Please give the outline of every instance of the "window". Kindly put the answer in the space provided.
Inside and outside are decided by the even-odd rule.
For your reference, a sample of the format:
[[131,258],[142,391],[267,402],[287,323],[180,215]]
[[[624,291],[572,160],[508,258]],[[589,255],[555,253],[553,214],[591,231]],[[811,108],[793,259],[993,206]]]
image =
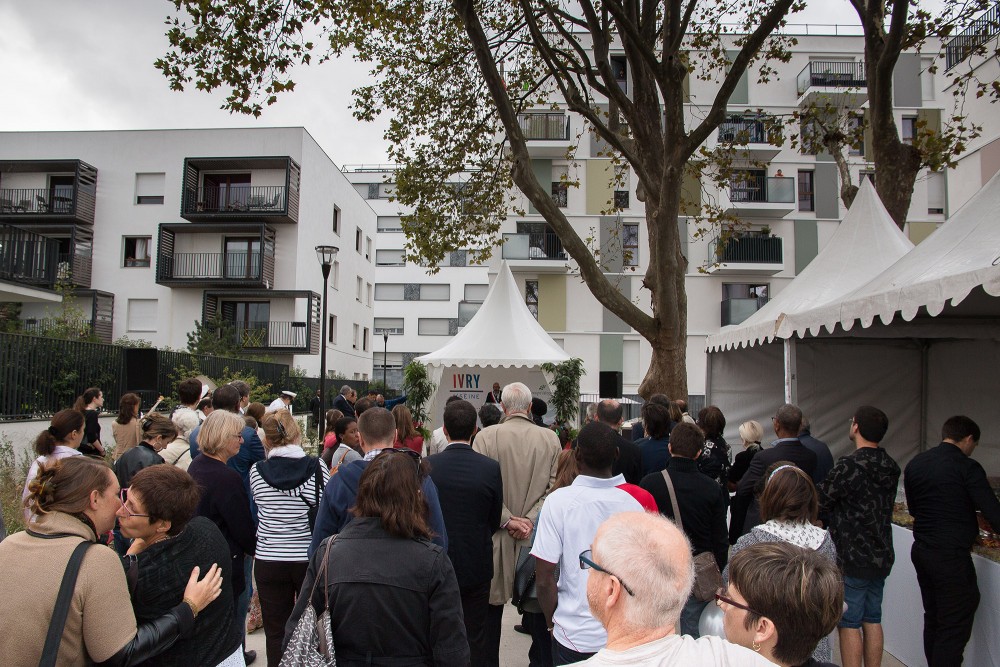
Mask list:
[[389,333],[391,335],[402,335],[404,332],[404,318],[382,318],[374,317],[373,329],[375,334]]
[[356,301],[360,303],[362,302],[363,286],[364,282],[361,276],[356,278]]
[[164,203],[165,181],[165,173],[136,173],[135,178],[135,205],[155,205]]
[[420,284],[419,300],[424,301],[446,301],[450,300],[450,284]]
[[865,148],[863,135],[865,123],[864,114],[852,114],[848,119],[847,127],[848,131],[848,138],[851,143],[849,149],[849,155],[854,156],[865,156]]
[[553,182],[551,185],[551,193],[553,200],[559,208],[566,208],[568,205],[568,184],[560,182]]
[[200,210],[209,211],[248,211],[251,187],[251,175],[248,171],[240,173],[210,173],[203,176],[202,190],[199,199]]
[[333,289],[339,290],[340,266],[340,262],[335,260],[333,265],[331,279],[331,284]]
[[903,116],[901,124],[901,139],[903,143],[912,144],[916,137],[917,131],[916,122],[917,124],[917,117],[913,116]]
[[445,336],[449,335],[449,319],[445,318],[418,318],[418,335]]
[[768,284],[756,283],[752,284],[723,284],[722,321],[722,326],[740,324],[767,303],[769,288]]
[[387,199],[393,195],[394,189],[391,184],[379,183],[367,183],[368,193],[367,199]]
[[363,236],[362,231],[359,227],[356,231],[356,252],[361,253],[362,251],[362,242]]
[[814,194],[814,172],[811,170],[798,170],[798,211],[815,211]]
[[150,267],[151,262],[150,257],[151,237],[129,237],[123,237],[123,267]]
[[944,172],[933,172],[928,175],[927,184],[928,210],[928,214],[944,214],[945,210],[946,194],[946,180]]
[[332,225],[332,231],[339,236],[341,227],[341,209],[335,205],[333,210]]
[[622,91],[626,93],[628,92],[627,80],[627,60],[625,56],[611,56],[609,60],[614,78]]
[[328,315],[328,342],[332,344],[336,344],[337,340],[337,315]]
[[372,306],[373,298],[373,285],[370,283],[366,283],[366,303],[369,307]]
[[627,190],[616,190],[614,193],[614,207],[620,209],[627,209],[630,205],[630,192]]
[[464,286],[464,301],[476,303],[480,303],[484,301],[489,290],[489,284],[468,284]]
[[402,225],[400,217],[396,216],[380,216],[377,220],[377,232],[387,232],[391,233],[402,232]]
[[482,306],[482,302],[473,302],[461,301],[458,305],[458,326],[463,327],[467,325],[479,310]]
[[404,252],[402,249],[378,249],[376,252],[376,266],[405,266]]
[[373,246],[371,237],[366,237],[365,248],[365,259],[371,262],[372,256],[372,252]]
[[538,316],[538,300],[539,282],[536,280],[529,280],[525,282],[525,302],[529,310],[537,321]]
[[364,326],[363,330],[362,345],[363,345],[362,350],[367,352],[369,349],[369,328]]
[[224,276],[228,279],[259,279],[261,274],[261,244],[259,238],[225,238],[224,243],[225,252],[223,256],[224,266]]
[[875,185],[875,171],[860,171],[859,174],[859,187],[866,178],[870,181],[872,185]]
[[158,300],[154,299],[128,299],[127,306],[127,331],[132,332],[157,332],[157,312]]
[[373,355],[373,367],[376,372],[376,377],[378,377],[378,373],[384,369],[389,370],[402,370],[403,366],[403,355],[401,352],[387,353],[383,352]]
[[921,83],[922,101],[933,101],[935,98],[935,74],[932,70],[934,58],[921,58],[921,73],[920,77]]
[[353,349],[358,349],[359,340],[360,328],[358,324],[353,324],[353,339],[352,345]]
[[639,266],[639,224],[624,224],[623,229],[622,244],[623,266]]
[[367,185],[368,191],[367,199],[379,199],[379,183],[371,183]]
[[400,301],[404,300],[404,285],[397,283],[384,283],[375,285],[375,301]]

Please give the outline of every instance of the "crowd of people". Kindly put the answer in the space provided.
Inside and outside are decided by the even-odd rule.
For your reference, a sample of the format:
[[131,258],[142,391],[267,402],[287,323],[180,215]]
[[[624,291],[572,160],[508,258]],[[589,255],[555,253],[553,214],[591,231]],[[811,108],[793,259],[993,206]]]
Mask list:
[[[312,453],[291,410],[292,392],[283,392],[268,406],[250,401],[250,387],[239,380],[208,392],[196,378],[178,383],[179,404],[172,414],[141,413],[137,394],[121,396],[110,454],[97,417],[105,399],[99,387],[87,389],[73,408],[57,412],[38,437],[23,494],[26,529],[0,541],[0,583],[9,596],[0,610],[0,654],[9,665],[248,665],[258,658],[244,643],[251,609],[259,604],[268,667],[296,664],[316,627],[328,627],[333,645],[315,648],[340,665],[499,665],[504,608],[514,599],[523,619],[516,629],[531,636],[529,667],[564,665],[831,665],[835,629],[845,667],[879,666],[883,650],[881,619],[883,589],[895,560],[890,524],[902,470],[880,444],[890,428],[886,414],[871,405],[855,409],[847,433],[855,451],[835,461],[796,405],[780,405],[772,418],[773,443],[756,420],[739,425],[740,452],[723,439],[727,420],[716,405],[689,416],[686,403],[657,394],[644,403],[630,438],[622,435],[623,408],[612,398],[590,405],[575,440],[566,426],[545,426],[546,407],[523,383],[496,384],[480,409],[455,395],[447,400],[439,428],[425,437],[406,405],[343,387],[325,414],[310,406],[323,445]],[[976,511],[1000,527],[1000,505],[973,454],[981,432],[968,416],[947,419],[939,446],[916,456],[906,467],[903,490],[914,524],[913,559],[924,605],[924,649],[929,665],[960,665],[980,597],[969,550],[978,532]]]

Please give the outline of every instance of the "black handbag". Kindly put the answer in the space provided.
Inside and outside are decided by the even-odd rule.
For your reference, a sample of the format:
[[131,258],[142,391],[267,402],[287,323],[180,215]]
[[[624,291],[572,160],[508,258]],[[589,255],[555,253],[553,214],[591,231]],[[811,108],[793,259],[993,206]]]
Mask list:
[[[536,558],[530,554],[531,545],[520,548],[515,568],[512,595],[512,604],[518,609],[519,613],[541,613],[542,611],[537,599],[536,584]],[[559,576],[559,566],[557,565],[555,571],[555,577],[558,582]],[[530,543],[533,544],[535,532],[533,529]]]

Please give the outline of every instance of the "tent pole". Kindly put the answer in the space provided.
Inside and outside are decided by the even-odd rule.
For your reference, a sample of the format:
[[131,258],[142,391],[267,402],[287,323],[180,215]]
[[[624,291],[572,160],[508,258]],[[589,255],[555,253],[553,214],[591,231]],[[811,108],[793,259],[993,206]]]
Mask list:
[[712,392],[712,372],[713,358],[716,352],[709,352],[707,355],[705,389],[705,405],[713,405],[711,396]]
[[784,385],[785,403],[794,405],[798,403],[797,393],[796,341],[795,338],[783,339]]
[[927,448],[927,440],[928,426],[927,428],[929,394],[928,387],[929,359],[929,343],[925,340],[921,340],[920,359],[921,384],[920,389],[919,452],[924,452]]

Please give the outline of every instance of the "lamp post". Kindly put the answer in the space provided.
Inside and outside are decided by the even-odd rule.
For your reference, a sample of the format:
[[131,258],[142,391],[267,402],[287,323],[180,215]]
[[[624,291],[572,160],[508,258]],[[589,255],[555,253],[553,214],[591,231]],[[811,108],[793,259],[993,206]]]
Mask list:
[[[321,267],[323,278],[322,311],[321,328],[321,359],[319,391],[320,407],[320,422],[324,420],[327,407],[325,399],[326,377],[328,298],[328,281],[335,257],[339,251],[339,247],[327,245],[321,245],[314,247]],[[317,425],[318,430],[322,427]]]
[[387,330],[383,330],[384,349],[383,368],[383,391],[387,392],[388,388],[387,381],[387,344],[389,334]]

